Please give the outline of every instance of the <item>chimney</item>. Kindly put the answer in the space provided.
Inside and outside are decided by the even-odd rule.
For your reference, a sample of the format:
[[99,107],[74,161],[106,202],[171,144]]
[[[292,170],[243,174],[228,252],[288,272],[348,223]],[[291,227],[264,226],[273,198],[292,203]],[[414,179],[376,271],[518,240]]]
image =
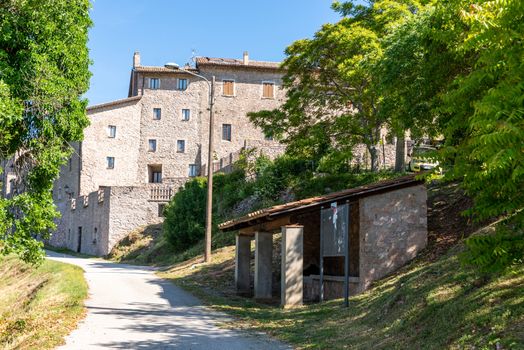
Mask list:
[[140,53],[137,51],[135,51],[133,57],[133,68],[139,67],[140,65]]
[[248,51],[244,51],[243,54],[243,64],[245,65],[249,65],[249,55]]

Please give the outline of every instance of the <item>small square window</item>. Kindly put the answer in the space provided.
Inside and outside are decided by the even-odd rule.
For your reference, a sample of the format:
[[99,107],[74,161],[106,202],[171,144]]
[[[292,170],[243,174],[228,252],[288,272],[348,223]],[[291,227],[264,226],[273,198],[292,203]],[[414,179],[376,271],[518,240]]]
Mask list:
[[157,141],[155,139],[152,139],[148,140],[148,147],[149,145],[148,150],[150,152],[156,152],[157,146]]
[[159,89],[160,87],[160,79],[158,78],[150,78],[149,81],[149,88],[152,89]]
[[271,135],[265,135],[264,138],[266,141],[273,141],[273,136]]
[[223,95],[228,96],[234,96],[234,80],[223,80]]
[[185,151],[185,140],[177,140],[177,152],[180,153],[184,153]]
[[109,125],[108,128],[108,137],[111,138],[115,138],[116,136],[116,126],[112,125]]
[[182,109],[182,120],[184,121],[188,121],[190,118],[190,109]]
[[107,169],[114,169],[115,159],[114,157],[108,157],[106,158],[107,164]]
[[274,98],[274,83],[270,82],[263,82],[262,84],[263,90],[262,97],[265,98]]
[[161,108],[153,108],[153,119],[156,120],[160,120],[161,118]]
[[232,130],[231,124],[223,124],[222,127],[222,140],[231,141],[232,137],[231,136]]
[[198,168],[196,164],[190,164],[189,167],[189,176],[192,177],[196,177],[198,174]]
[[185,90],[187,89],[188,81],[187,79],[177,79],[177,90]]

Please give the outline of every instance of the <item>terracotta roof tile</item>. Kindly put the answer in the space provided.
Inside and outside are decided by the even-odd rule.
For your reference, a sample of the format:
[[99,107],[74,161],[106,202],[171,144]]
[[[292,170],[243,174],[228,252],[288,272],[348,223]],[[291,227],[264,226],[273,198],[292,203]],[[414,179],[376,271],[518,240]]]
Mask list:
[[178,69],[173,69],[160,66],[138,66],[133,69],[137,72],[158,73],[183,73],[183,70],[196,71],[198,71],[197,70],[193,68],[181,67],[183,69],[176,70]]
[[106,107],[108,107],[126,103],[140,100],[142,96],[134,96],[128,98],[116,100],[105,103],[100,104],[91,106],[88,106],[86,110],[90,111]]
[[259,61],[249,60],[248,65],[244,65],[242,60],[226,58],[199,57],[197,57],[196,62],[197,66],[200,65],[228,66],[242,67],[259,68],[276,69],[280,69],[281,62]]

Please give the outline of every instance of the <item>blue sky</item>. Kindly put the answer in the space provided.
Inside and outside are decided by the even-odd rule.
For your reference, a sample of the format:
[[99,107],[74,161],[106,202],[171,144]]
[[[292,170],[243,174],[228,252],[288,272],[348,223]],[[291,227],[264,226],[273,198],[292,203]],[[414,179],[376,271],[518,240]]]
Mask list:
[[189,61],[193,50],[200,56],[241,58],[243,51],[249,51],[250,59],[259,60],[279,61],[283,59],[285,47],[297,39],[312,37],[322,24],[337,21],[340,17],[330,9],[331,0],[268,0],[262,1],[236,0],[214,1],[209,0],[193,1],[167,0],[92,0],[91,16],[94,24],[89,33],[90,56],[93,63],[91,69],[92,75],[90,88],[86,95],[91,105],[127,97],[127,92],[133,52],[137,49],[141,54],[142,65],[162,65],[167,62],[175,62],[181,65]]

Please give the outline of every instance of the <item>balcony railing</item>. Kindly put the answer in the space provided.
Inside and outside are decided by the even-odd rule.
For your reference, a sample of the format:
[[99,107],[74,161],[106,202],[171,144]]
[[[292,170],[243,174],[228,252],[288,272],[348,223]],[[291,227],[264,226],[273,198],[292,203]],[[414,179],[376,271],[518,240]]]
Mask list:
[[150,196],[149,200],[152,201],[169,201],[175,193],[173,187],[169,186],[155,186],[150,188]]

